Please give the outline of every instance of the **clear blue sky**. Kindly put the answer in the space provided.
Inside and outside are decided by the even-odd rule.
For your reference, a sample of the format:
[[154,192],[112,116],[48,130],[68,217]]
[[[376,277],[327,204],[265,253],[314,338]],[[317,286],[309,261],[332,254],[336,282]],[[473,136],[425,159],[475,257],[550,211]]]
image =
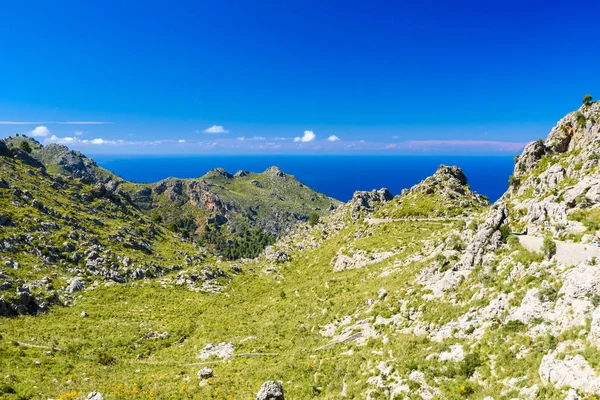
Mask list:
[[555,1],[283,1],[144,1],[113,2],[59,1],[8,1],[0,7],[0,138],[14,133],[36,134],[41,142],[60,141],[89,152],[140,153],[251,153],[262,152],[379,153],[517,153],[522,143],[544,136],[562,115],[579,107],[584,93],[600,95],[600,35],[598,31],[599,2]]

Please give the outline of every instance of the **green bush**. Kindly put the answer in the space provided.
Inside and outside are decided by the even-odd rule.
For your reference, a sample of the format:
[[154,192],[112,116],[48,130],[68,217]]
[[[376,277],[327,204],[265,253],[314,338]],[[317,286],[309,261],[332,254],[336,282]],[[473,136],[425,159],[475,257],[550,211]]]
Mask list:
[[26,151],[24,152],[31,153],[32,151],[32,149],[29,143],[25,140],[23,140],[20,144],[19,146],[21,150]]
[[313,212],[310,216],[308,221],[311,226],[314,226],[319,223],[320,219],[319,215],[315,212]]
[[548,286],[544,287],[539,291],[537,296],[540,301],[545,302],[543,301],[553,302],[557,299],[558,293],[558,291],[552,286]]
[[504,324],[502,328],[504,332],[508,333],[512,333],[521,331],[525,329],[526,325],[522,322],[518,320],[511,320]]
[[587,122],[586,117],[578,111],[576,112],[575,112],[574,116],[579,126],[583,128],[586,124]]
[[478,353],[471,353],[466,355],[464,359],[460,365],[460,373],[464,376],[468,378],[472,377],[478,367],[479,367],[483,364]]
[[552,238],[548,236],[544,238],[541,250],[545,256],[549,259],[553,257],[556,253],[556,244],[552,239]]
[[592,104],[593,100],[593,97],[589,94],[587,94],[583,97],[582,102],[584,105],[588,105]]

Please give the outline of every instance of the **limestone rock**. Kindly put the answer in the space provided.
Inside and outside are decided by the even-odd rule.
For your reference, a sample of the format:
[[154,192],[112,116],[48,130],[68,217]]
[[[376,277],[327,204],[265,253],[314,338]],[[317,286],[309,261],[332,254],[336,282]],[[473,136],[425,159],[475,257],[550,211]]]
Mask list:
[[197,374],[199,379],[205,379],[209,378],[213,376],[213,370],[210,368],[206,367],[201,369],[200,369]]
[[377,204],[386,203],[394,198],[387,188],[383,188],[379,190],[374,190],[370,192],[364,191],[358,191],[353,194],[353,198],[350,202],[353,217],[358,217],[360,212],[364,210],[370,212],[374,210]]
[[284,393],[282,383],[281,381],[266,381],[262,386],[260,390],[257,395],[256,400],[284,400]]
[[563,359],[557,358],[557,352],[555,351],[548,354],[543,357],[539,368],[539,374],[541,379],[544,384],[552,384],[557,387],[563,387],[565,386],[580,390],[586,393],[594,394],[600,391],[600,379],[584,357],[580,355],[565,355]]
[[68,281],[68,285],[65,289],[65,292],[70,293],[72,293],[84,290],[85,286],[85,283],[83,279],[78,277],[74,277],[76,278],[73,278]]
[[234,349],[234,344],[226,342],[222,342],[217,345],[211,344],[206,345],[204,349],[203,348],[197,357],[204,360],[212,357],[221,358],[228,358],[232,356]]
[[98,392],[94,391],[94,392],[89,393],[86,398],[86,400],[104,400],[104,398],[102,394]]

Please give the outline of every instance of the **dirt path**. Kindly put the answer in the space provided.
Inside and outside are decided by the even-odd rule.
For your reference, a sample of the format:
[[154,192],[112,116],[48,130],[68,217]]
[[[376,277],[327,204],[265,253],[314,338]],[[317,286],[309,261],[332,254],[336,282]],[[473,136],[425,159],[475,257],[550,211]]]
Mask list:
[[[600,248],[576,243],[569,243],[555,240],[557,248],[557,252],[554,258],[560,263],[568,265],[574,265],[582,263],[587,259],[591,257],[597,257],[600,261]],[[544,238],[538,237],[526,235],[519,235],[518,237],[522,246],[531,251],[540,252]]]
[[388,218],[365,218],[365,222],[369,224],[394,223],[392,222],[439,222],[454,221],[458,221],[465,220],[462,218],[453,218],[437,217],[435,218],[400,218],[396,219]]

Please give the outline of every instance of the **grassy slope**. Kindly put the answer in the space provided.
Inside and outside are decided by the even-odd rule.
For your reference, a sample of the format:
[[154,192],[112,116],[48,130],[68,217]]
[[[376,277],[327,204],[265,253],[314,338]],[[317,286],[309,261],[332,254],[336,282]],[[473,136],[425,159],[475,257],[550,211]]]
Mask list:
[[[14,251],[3,251],[0,255],[0,260],[12,259],[20,264],[20,269],[4,268],[10,279],[23,279],[29,282],[47,276],[52,277],[54,288],[59,288],[67,279],[75,274],[72,268],[83,268],[82,264],[70,261],[76,252],[81,253],[95,243],[112,258],[129,256],[137,266],[156,265],[166,268],[176,265],[182,265],[185,254],[196,254],[198,250],[190,243],[184,242],[177,236],[153,223],[146,217],[124,202],[98,196],[90,200],[82,200],[82,196],[89,196],[95,189],[77,179],[65,179],[61,185],[52,177],[8,157],[0,157],[0,176],[9,183],[10,188],[0,190],[0,213],[13,221],[12,225],[0,227],[0,241],[17,242]],[[147,241],[154,250],[152,254],[126,247],[123,243],[114,238],[119,236],[136,242]],[[44,263],[44,255],[54,254],[57,259],[49,263]],[[42,203],[46,210],[32,206],[33,198]],[[42,256],[33,255],[33,248],[40,249]],[[64,243],[72,244],[74,249],[64,250]],[[14,194],[17,188],[22,194]],[[29,242],[23,240],[27,235]]]
[[[334,274],[329,261],[357,228],[353,227],[323,244],[315,255],[293,254],[294,260],[281,269],[282,278],[248,273],[238,278],[222,295],[199,294],[179,288],[163,289],[158,282],[98,288],[82,296],[73,307],[58,309],[47,315],[11,319],[0,328],[3,359],[0,372],[14,374],[16,382],[13,387],[34,393],[33,384],[45,395],[58,396],[75,390],[90,391],[95,388],[121,398],[145,397],[153,393],[160,398],[178,398],[184,393],[197,398],[250,398],[265,379],[282,379],[291,398],[308,398],[322,392],[322,398],[338,398],[345,380],[349,395],[365,391],[365,383],[361,382],[363,357],[370,358],[372,349],[392,350],[397,356],[407,351],[405,345],[415,340],[401,335],[383,347],[378,343],[359,348],[352,344],[341,344],[319,351],[329,340],[318,334],[318,326],[365,308],[365,300],[375,297],[381,286],[399,292],[414,277],[418,264],[384,278],[375,278],[381,269],[417,250],[419,244],[413,239],[429,237],[445,226],[431,223],[421,227],[402,224],[377,226],[373,236],[352,243],[355,249],[388,248],[409,245],[403,253],[378,265]],[[236,352],[277,352],[280,357],[262,358],[236,358],[230,362],[214,365],[215,377],[207,388],[199,388],[195,372],[201,367],[185,365],[199,362],[195,355],[206,345],[231,340],[236,346]],[[11,345],[13,339],[31,343],[33,337],[38,344],[60,347],[63,351],[54,351],[52,356],[45,355],[45,350]],[[169,331],[169,339],[139,340],[148,328],[158,332]],[[387,312],[395,306],[391,299],[364,316]],[[115,365],[103,366],[97,362],[103,353],[117,357]],[[352,357],[338,355],[351,348],[358,352]],[[149,351],[152,356],[136,361],[136,355]],[[419,359],[419,352],[413,352],[405,363]],[[188,339],[182,344],[173,343],[183,335]],[[91,316],[81,319],[80,312],[85,311]],[[40,360],[42,364],[36,367],[30,360]],[[243,338],[253,337],[240,345]],[[185,376],[191,376],[189,383],[184,380]],[[374,278],[365,281],[365,274]],[[375,237],[387,237],[384,242]]]

